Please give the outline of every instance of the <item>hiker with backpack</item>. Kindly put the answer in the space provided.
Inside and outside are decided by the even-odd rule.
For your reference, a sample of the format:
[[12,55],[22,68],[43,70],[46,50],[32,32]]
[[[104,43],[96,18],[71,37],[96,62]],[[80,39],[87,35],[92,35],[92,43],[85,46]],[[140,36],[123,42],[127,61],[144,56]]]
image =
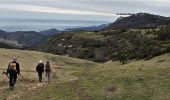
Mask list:
[[45,66],[45,77],[48,83],[49,81],[50,83],[50,76],[52,69],[51,71],[51,67],[49,61],[47,61],[47,64]]
[[17,75],[20,75],[20,67],[18,61],[17,63],[17,58],[14,58],[12,62],[10,63],[9,64],[7,70],[7,75],[9,75],[9,85],[11,90],[14,90],[14,87],[17,80]]
[[39,82],[40,84],[42,80],[42,75],[44,71],[44,65],[42,60],[40,60],[36,67],[36,70],[38,74]]

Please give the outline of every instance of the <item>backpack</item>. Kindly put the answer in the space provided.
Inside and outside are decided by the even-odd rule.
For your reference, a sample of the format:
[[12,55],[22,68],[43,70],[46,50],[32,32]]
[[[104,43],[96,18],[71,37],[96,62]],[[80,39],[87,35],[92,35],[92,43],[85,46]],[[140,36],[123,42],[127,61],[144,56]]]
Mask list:
[[50,72],[51,71],[50,64],[46,64],[45,70],[46,72]]
[[14,62],[10,63],[8,69],[9,71],[13,71],[17,72],[16,67],[16,63],[12,63]]

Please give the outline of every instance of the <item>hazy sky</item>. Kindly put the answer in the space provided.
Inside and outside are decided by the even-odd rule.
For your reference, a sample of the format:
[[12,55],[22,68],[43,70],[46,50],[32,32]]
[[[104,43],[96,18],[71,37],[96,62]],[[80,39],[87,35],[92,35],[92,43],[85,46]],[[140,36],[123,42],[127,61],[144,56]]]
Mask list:
[[33,30],[37,31],[44,30],[52,28],[54,28],[62,30],[66,28],[81,27],[93,26],[110,23],[115,21],[119,16],[116,16],[116,13],[135,13],[144,12],[166,16],[170,16],[170,0],[0,0],[0,30],[11,31],[24,31]]
[[48,19],[61,20],[59,19],[68,20],[90,20],[111,21],[116,19],[115,13],[123,12],[134,13],[142,12],[146,12],[163,15],[166,16],[170,16],[170,0],[0,0],[0,18],[16,18],[37,19]]

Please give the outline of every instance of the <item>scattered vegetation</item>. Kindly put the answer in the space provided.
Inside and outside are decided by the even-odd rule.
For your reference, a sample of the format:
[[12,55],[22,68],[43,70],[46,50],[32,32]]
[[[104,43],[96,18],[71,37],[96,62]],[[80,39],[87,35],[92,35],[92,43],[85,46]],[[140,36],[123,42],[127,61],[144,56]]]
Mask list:
[[99,62],[104,62],[110,60],[120,60],[123,64],[127,62],[127,60],[134,59],[149,59],[156,56],[169,52],[170,48],[170,30],[170,26],[165,26],[167,27],[163,27],[154,29],[131,29],[121,30],[123,29],[105,31],[95,32],[70,33],[69,34],[65,33],[54,36],[49,39],[46,43],[41,46],[37,47],[36,50],[38,50],[48,52],[55,54],[61,55],[65,54],[70,56]]

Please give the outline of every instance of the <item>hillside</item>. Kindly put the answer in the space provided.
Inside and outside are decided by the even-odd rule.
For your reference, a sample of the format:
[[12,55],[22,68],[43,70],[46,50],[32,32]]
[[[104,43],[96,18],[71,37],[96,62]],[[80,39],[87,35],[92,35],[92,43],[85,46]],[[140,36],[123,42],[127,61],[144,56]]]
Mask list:
[[[105,63],[101,64],[97,64],[92,62],[87,61],[73,58],[60,56],[55,56],[55,55],[38,52],[26,51],[14,50],[0,49],[1,53],[0,54],[2,60],[1,66],[6,66],[9,61],[11,56],[18,55],[22,70],[23,77],[20,76],[18,82],[14,91],[10,91],[3,86],[7,86],[8,82],[0,82],[0,99],[6,99],[11,100],[15,99],[24,100],[49,100],[47,99],[54,100],[105,100],[103,99],[110,100],[170,100],[170,78],[169,80],[170,74],[169,75],[170,68],[169,64],[170,57],[170,53],[160,56],[159,56],[147,61],[142,60],[136,61],[132,61],[125,65],[121,65],[118,61],[114,62],[109,61]],[[35,71],[34,73],[36,63],[38,62],[39,58],[41,58],[45,61],[46,60],[50,60],[56,73],[57,78],[53,76],[52,81],[50,84],[43,83],[41,86],[37,85],[37,77]]]
[[111,60],[120,60],[141,59],[147,59],[169,52],[170,44],[170,40],[169,42],[170,36],[170,27],[166,25],[166,27],[151,29],[129,29],[125,30],[125,29],[101,31],[95,32],[86,32],[68,33],[64,33],[50,37],[46,43],[35,48],[35,50],[61,55],[65,54],[70,56],[94,61],[99,61],[101,62]]
[[10,32],[0,31],[0,42],[5,44],[10,45],[14,47],[21,48],[26,48],[38,45],[44,42],[45,40],[46,42],[46,37],[37,32],[31,31],[26,32],[22,31],[12,32],[8,33]]
[[0,43],[0,48],[5,48],[12,49],[16,49],[16,47],[14,46],[9,45],[5,43]]
[[155,15],[147,13],[137,13],[139,14],[135,14],[128,17],[122,17],[118,18],[115,22],[111,23],[106,29],[122,29],[137,28],[152,28],[158,26],[166,25],[170,24],[170,17],[166,17],[158,15]]
[[0,64],[1,68],[0,66],[1,71],[7,68],[8,65],[11,61],[13,57],[17,57],[19,62],[20,62],[21,68],[21,70],[28,71],[35,71],[36,64],[40,61],[38,60],[43,60],[45,64],[46,61],[50,61],[52,65],[52,66],[56,67],[61,66],[66,66],[70,64],[70,65],[73,64],[74,66],[74,63],[79,62],[80,64],[87,63],[92,64],[94,63],[89,61],[73,58],[65,56],[60,56],[47,53],[32,51],[23,50],[11,49],[0,49],[0,54],[1,62]]
[[4,37],[4,36],[8,33],[2,30],[0,30],[0,36]]
[[10,49],[0,49],[0,55],[1,61],[0,66],[0,74],[2,71],[6,71],[6,69],[8,65],[11,61],[13,57],[17,57],[21,67],[21,76],[19,76],[16,90],[11,94],[9,90],[8,89],[8,82],[3,80],[2,75],[2,73],[0,76],[0,100],[3,99],[8,98],[8,100],[12,100],[19,95],[20,95],[24,92],[27,92],[24,90],[26,90],[30,92],[35,89],[31,89],[29,90],[29,88],[39,88],[39,86],[37,86],[38,79],[37,78],[37,74],[35,70],[36,66],[40,59],[42,59],[45,64],[47,62],[45,61],[50,61],[53,71],[53,75],[54,81],[61,82],[66,82],[75,78],[77,78],[74,76],[70,74],[74,72],[75,71],[62,71],[67,69],[73,67],[77,68],[81,66],[81,67],[94,66],[98,64],[89,61],[73,58],[72,58],[65,56],[59,56],[46,53],[39,52],[33,51],[20,50]]
[[100,31],[104,29],[110,25],[108,24],[101,24],[103,25],[95,26],[84,27],[78,28],[68,28],[62,31],[63,32],[73,32],[86,31]]
[[62,33],[58,30],[53,28],[51,29],[45,30],[38,32],[41,33],[43,35],[47,35],[48,36],[49,35],[58,34]]

